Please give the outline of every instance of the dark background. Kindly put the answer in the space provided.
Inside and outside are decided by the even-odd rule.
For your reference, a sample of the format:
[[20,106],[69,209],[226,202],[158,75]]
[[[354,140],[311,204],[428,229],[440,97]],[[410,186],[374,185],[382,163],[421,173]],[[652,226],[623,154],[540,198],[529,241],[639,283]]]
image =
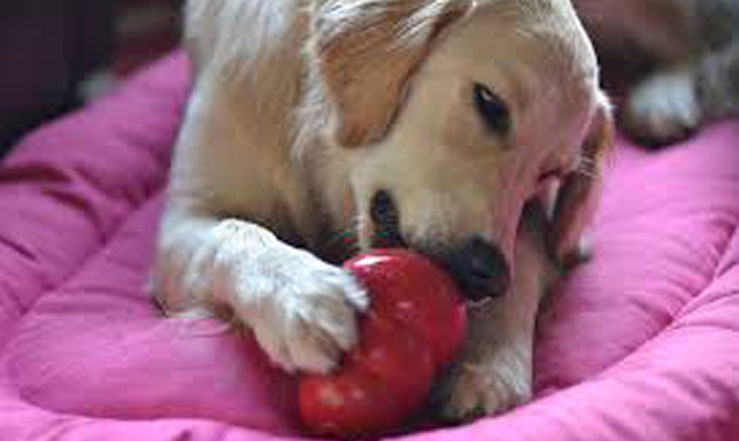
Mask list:
[[44,122],[78,106],[120,81],[142,64],[165,53],[178,43],[181,0],[16,0],[12,1],[0,1],[0,154],[7,151],[20,136]]

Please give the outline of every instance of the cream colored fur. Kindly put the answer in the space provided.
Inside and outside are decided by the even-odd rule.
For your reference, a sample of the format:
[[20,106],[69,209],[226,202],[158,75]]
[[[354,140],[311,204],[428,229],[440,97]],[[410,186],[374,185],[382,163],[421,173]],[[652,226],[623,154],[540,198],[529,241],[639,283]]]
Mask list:
[[[398,205],[401,232],[408,246],[422,250],[451,246],[475,234],[499,246],[514,269],[514,285],[501,306],[491,301],[489,313],[473,314],[472,329],[486,329],[479,335],[498,335],[495,345],[466,361],[480,367],[475,382],[468,375],[449,381],[450,416],[465,417],[479,400],[489,414],[524,400],[529,395],[531,337],[544,265],[543,238],[536,239],[536,253],[522,252],[527,235],[517,235],[523,204],[543,191],[542,176],[554,170],[562,183],[554,212],[552,241],[560,258],[575,249],[597,196],[599,173],[607,147],[609,108],[599,88],[598,66],[590,43],[568,0],[194,0],[187,2],[187,41],[198,73],[176,147],[168,207],[161,227],[155,293],[170,315],[217,315],[234,319],[251,329],[270,358],[283,369],[328,372],[357,341],[355,315],[368,307],[366,292],[336,263],[357,248],[337,246],[337,234],[355,232],[359,248],[369,248],[375,228],[368,213],[370,197],[378,188],[391,191]],[[472,87],[475,82],[486,84],[509,104],[514,129],[505,137],[489,132],[473,107]],[[465,399],[470,384],[500,384],[477,392],[482,400]],[[522,355],[520,359],[501,355],[496,347]]]
[[547,256],[544,238],[546,229],[544,213],[534,211],[527,214],[520,229],[515,249],[515,260],[518,266],[510,295],[477,305],[471,305],[468,309],[469,326],[467,340],[459,361],[436,387],[434,395],[441,399],[440,416],[451,421],[466,420],[490,414],[499,414],[529,400],[532,394],[531,385],[533,373],[532,347],[534,339],[537,314],[542,298],[551,287],[560,273]]

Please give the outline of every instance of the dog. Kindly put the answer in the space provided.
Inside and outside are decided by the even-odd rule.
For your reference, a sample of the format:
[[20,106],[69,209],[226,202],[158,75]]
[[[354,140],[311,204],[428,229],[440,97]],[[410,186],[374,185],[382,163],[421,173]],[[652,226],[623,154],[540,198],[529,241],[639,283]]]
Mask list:
[[636,57],[652,65],[627,95],[621,114],[622,126],[633,139],[643,144],[658,146],[678,142],[688,137],[704,125],[719,119],[739,116],[739,0],[639,0],[617,1],[595,0],[575,0],[574,3],[601,54],[610,54],[615,63],[623,63],[625,54],[630,58]]
[[[598,197],[611,134],[610,106],[599,84],[599,67],[592,45],[569,0],[191,0],[186,4],[185,39],[197,75],[175,148],[168,202],[161,224],[154,281],[156,299],[174,317],[220,316],[246,326],[275,365],[288,372],[331,372],[357,340],[356,317],[370,306],[366,291],[337,264],[352,253],[372,247],[407,247],[427,255],[448,269],[470,301],[470,338],[457,366],[439,388],[444,416],[455,419],[497,413],[529,398],[531,385],[531,344],[539,298],[557,265],[576,253]],[[531,204],[546,214],[546,222],[532,222]]]

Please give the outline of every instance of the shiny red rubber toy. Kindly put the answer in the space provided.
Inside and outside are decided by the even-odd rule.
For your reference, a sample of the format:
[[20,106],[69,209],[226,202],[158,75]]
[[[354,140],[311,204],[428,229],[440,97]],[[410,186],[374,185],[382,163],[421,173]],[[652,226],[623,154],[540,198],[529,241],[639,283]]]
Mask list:
[[436,264],[420,254],[401,249],[378,249],[358,256],[343,264],[368,291],[371,299],[370,310],[360,318],[360,343],[346,355],[340,369],[328,376],[306,375],[301,378],[299,389],[299,402],[301,418],[306,428],[313,433],[341,438],[353,438],[377,435],[397,427],[422,409],[428,400],[432,381],[455,356],[463,344],[466,328],[466,314],[462,296],[453,280]]

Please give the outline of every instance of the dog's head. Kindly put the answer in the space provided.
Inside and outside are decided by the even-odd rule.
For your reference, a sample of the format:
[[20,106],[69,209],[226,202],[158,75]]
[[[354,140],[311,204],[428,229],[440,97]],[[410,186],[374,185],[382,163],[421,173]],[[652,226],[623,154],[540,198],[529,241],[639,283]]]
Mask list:
[[610,112],[599,86],[597,61],[590,43],[568,0],[326,0],[317,2],[309,52],[330,106],[326,136],[351,157],[349,178],[358,217],[360,245],[368,246],[408,245],[445,261],[473,299],[505,292],[511,276],[511,259],[519,220],[524,204],[552,182],[560,182],[553,229],[559,256],[574,248],[597,193],[601,164],[608,141]]

